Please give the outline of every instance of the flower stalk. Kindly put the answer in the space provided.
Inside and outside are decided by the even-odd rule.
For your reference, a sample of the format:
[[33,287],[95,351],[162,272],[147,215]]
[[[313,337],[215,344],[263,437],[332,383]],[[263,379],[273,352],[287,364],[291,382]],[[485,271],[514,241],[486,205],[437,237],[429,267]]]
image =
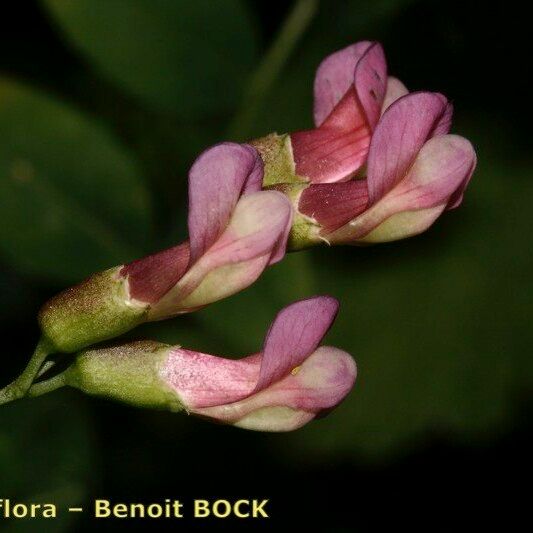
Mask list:
[[33,354],[22,373],[10,384],[0,390],[0,405],[19,399],[25,396],[40,371],[43,364],[48,356],[51,352],[51,346],[46,338],[42,338],[37,345]]

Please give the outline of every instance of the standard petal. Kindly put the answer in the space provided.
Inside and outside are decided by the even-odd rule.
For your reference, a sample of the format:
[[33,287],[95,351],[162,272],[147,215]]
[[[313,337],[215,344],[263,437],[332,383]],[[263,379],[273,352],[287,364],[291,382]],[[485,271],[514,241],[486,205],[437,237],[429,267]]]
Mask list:
[[196,414],[247,429],[265,431],[289,431],[297,429],[320,414],[329,411],[340,403],[353,387],[357,373],[355,363],[349,354],[338,349],[330,347],[320,347],[304,361],[299,368],[271,386],[235,403],[195,410]]
[[354,73],[356,64],[366,51],[373,44],[369,41],[361,41],[336,52],[328,56],[322,61],[317,70],[314,83],[314,116],[315,126],[318,127],[323,123],[354,82]]
[[387,68],[385,56],[382,46],[378,43],[373,43],[365,52],[355,67],[354,83],[359,101],[365,113],[368,124],[373,131],[380,117],[382,106],[385,96],[387,81]]
[[296,302],[286,307],[278,313],[266,335],[259,379],[256,386],[256,392],[267,387],[289,373],[303,362],[317,347],[331,326],[337,314],[339,305],[337,300],[329,296],[318,296]]
[[397,78],[392,76],[388,76],[387,87],[381,113],[383,113],[393,103],[401,97],[407,95],[409,92],[405,85]]
[[368,158],[368,180],[369,204],[373,205],[396,185],[406,174],[427,139],[432,136],[434,129],[439,123],[447,108],[447,103],[439,93],[420,92],[409,94],[397,100],[383,115],[374,132],[370,146]]
[[263,172],[262,162],[256,150],[250,146],[233,143],[221,143],[210,148],[202,153],[196,160],[189,173],[189,211],[188,220],[190,243],[190,264],[194,263],[215,241],[225,229],[234,208],[242,194],[260,190]]
[[253,283],[274,259],[279,259],[286,246],[287,238],[292,219],[292,207],[287,197],[278,191],[260,191],[241,198],[237,204],[225,231],[211,247],[189,270],[176,286],[150,310],[149,316],[154,319],[190,311],[231,295]]

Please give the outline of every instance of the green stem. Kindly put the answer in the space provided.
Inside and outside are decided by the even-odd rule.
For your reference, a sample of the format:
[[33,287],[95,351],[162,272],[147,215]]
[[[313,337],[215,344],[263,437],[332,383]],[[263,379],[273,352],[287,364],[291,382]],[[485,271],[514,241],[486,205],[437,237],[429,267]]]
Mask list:
[[51,345],[46,339],[42,338],[37,345],[33,354],[28,364],[21,374],[11,383],[4,388],[0,390],[0,405],[16,400],[25,396],[46,358],[50,353],[51,349]]
[[33,384],[27,392],[28,397],[36,397],[53,391],[62,387],[66,385],[66,373],[64,372],[53,377],[48,380]]
[[227,138],[241,140],[246,139],[249,135],[250,129],[263,102],[272,86],[275,82],[292,53],[297,43],[311,22],[317,10],[319,0],[298,0],[285,20],[280,30],[255,73],[252,77],[245,92],[242,105],[228,129]]

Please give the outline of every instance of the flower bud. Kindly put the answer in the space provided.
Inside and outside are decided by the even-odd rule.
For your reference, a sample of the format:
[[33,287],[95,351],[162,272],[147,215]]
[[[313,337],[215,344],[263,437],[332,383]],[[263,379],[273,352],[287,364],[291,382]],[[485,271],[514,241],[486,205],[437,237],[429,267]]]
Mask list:
[[280,260],[284,255],[292,218],[292,208],[286,197],[278,191],[262,191],[263,165],[258,153],[250,146],[231,143],[222,143],[207,150],[197,158],[189,173],[189,240],[179,245],[136,261],[92,276],[78,286],[68,289],[45,304],[40,313],[40,324],[44,335],[56,350],[68,352],[77,351],[91,344],[117,336],[147,320],[156,320],[197,309],[239,291],[253,283],[267,266]]
[[318,346],[334,320],[339,305],[333,298],[323,296],[300,301],[288,306],[279,313],[268,331],[262,351],[239,360],[233,360],[156,343],[145,342],[87,351],[78,356],[74,364],[65,371],[62,382],[86,392],[139,406],[175,410],[182,410],[218,422],[260,431],[288,431],[300,427],[317,416],[328,412],[342,401],[352,387],[356,376],[356,366],[348,354],[336,348]]

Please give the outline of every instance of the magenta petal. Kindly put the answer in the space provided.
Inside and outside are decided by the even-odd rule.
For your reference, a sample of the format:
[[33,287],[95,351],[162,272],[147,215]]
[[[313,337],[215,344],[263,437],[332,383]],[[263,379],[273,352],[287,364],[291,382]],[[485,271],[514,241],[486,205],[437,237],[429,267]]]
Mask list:
[[328,296],[319,296],[299,301],[292,304],[280,311],[274,320],[266,336],[259,379],[256,386],[256,391],[262,390],[281,378],[303,362],[316,348],[331,326],[337,313],[339,305],[336,299]]
[[365,52],[355,67],[354,83],[359,101],[365,113],[370,128],[374,129],[380,117],[382,106],[385,96],[387,81],[387,68],[385,56],[382,46],[378,43],[374,43]]
[[361,41],[336,52],[328,56],[322,61],[317,70],[314,83],[314,119],[316,127],[319,127],[326,119],[354,82],[354,72],[356,64],[366,51],[373,44],[368,41]]
[[203,152],[196,160],[189,173],[189,213],[188,220],[191,254],[190,261],[191,265],[212,245],[225,229],[234,208],[240,196],[245,193],[254,192],[261,188],[263,172],[261,159],[255,149],[249,146],[232,143],[221,143]]
[[129,294],[131,298],[152,304],[156,302],[174,286],[186,272],[189,261],[189,242],[187,241],[179,245],[132,262],[126,265],[121,269],[120,274],[128,279]]
[[399,99],[386,110],[376,128],[371,141],[368,158],[368,180],[369,204],[373,205],[397,184],[406,174],[426,140],[433,134],[434,129],[440,122],[447,109],[447,105],[441,94],[425,92],[407,94]]
[[363,212],[368,204],[367,180],[351,180],[347,182],[327,184],[312,184],[303,191],[300,197],[298,207],[299,212],[317,221],[321,226],[322,232],[332,232]]

